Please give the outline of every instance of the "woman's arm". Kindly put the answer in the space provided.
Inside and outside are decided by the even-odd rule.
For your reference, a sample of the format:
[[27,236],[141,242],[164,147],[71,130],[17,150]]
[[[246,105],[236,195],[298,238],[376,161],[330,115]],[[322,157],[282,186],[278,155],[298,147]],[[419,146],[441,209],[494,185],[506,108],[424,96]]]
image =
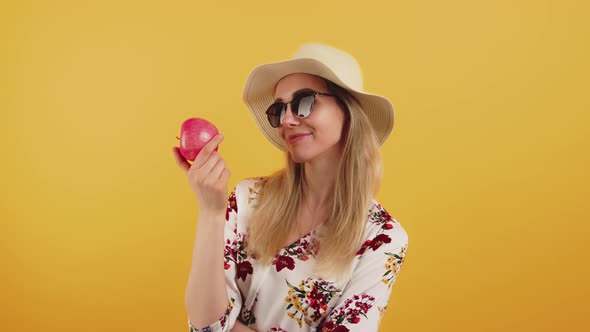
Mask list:
[[227,186],[230,173],[225,167],[225,162],[216,151],[224,136],[219,134],[207,143],[199,153],[191,164],[182,156],[178,147],[173,148],[176,161],[187,177],[190,186],[196,195],[199,214],[191,267],[185,292],[185,304],[189,319],[189,325],[190,331],[204,329],[208,331],[227,331],[226,324],[233,305],[226,288],[226,270],[224,266],[225,229],[229,222],[227,212]]
[[[224,213],[214,213],[210,214],[200,210],[197,237],[186,296],[186,305],[189,316],[188,324],[190,332],[229,332],[239,317],[242,304],[242,298],[240,290],[236,282],[236,263],[232,256],[237,249],[238,195],[238,183],[229,196],[228,201],[228,207]],[[217,222],[221,219],[223,224],[219,229]],[[191,323],[190,317],[201,322]],[[207,253],[199,257],[199,253]],[[207,314],[207,318],[202,317]]]
[[211,324],[219,319],[224,313],[229,303],[224,274],[224,238],[225,210],[217,213],[207,213],[202,210],[199,215],[196,238],[193,253],[193,258],[186,290],[186,306],[189,318],[194,326],[198,328]]

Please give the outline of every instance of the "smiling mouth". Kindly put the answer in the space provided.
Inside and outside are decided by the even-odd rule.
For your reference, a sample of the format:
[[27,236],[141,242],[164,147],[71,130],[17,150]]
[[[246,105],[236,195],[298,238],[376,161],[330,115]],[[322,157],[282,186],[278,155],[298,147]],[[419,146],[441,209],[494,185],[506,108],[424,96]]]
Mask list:
[[306,134],[304,135],[299,135],[288,139],[289,142],[297,141],[304,138],[305,137],[310,135],[311,134]]

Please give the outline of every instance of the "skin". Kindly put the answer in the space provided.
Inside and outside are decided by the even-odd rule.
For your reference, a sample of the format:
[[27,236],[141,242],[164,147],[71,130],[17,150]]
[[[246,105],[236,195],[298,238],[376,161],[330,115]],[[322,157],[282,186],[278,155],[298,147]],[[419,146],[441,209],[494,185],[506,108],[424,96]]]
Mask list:
[[[345,117],[344,111],[338,103],[336,97],[321,95],[317,95],[312,113],[306,118],[296,118],[291,110],[291,104],[288,104],[288,108],[282,123],[277,129],[280,135],[285,141],[291,157],[295,162],[304,164],[306,179],[310,189],[306,196],[305,204],[310,210],[315,211],[327,206],[335,180],[335,174],[334,170],[341,155],[341,138]],[[293,93],[302,88],[310,88],[316,91],[329,93],[324,80],[317,76],[304,73],[296,73],[285,76],[277,83],[274,93],[274,99],[281,98],[283,102],[291,102]],[[288,136],[297,133],[312,133],[297,142],[288,142]]]

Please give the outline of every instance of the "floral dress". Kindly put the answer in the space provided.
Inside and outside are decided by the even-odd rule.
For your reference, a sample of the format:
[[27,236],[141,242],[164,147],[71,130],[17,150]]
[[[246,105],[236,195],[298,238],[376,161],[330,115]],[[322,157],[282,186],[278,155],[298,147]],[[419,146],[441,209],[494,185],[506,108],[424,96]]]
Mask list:
[[241,180],[230,194],[226,216],[225,237],[225,277],[230,302],[225,313],[216,321],[205,327],[194,327],[188,319],[189,332],[231,331],[237,319],[257,332],[338,331],[376,332],[391,295],[392,287],[405,259],[408,242],[408,235],[402,226],[374,199],[369,207],[366,228],[366,240],[359,249],[353,262],[352,278],[343,285],[330,280],[313,277],[312,268],[316,261],[317,246],[312,237],[315,229],[293,243],[281,249],[270,266],[259,265],[255,258],[245,254],[246,225],[257,194],[261,190],[265,178],[257,177]]

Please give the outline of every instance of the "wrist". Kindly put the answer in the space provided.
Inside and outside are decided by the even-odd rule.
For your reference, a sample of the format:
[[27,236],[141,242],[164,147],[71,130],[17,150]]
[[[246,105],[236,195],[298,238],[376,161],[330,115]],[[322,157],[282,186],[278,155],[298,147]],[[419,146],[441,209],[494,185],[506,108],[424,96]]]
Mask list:
[[204,218],[210,220],[216,220],[221,219],[225,222],[226,209],[221,210],[217,210],[199,209],[198,212],[199,219]]

